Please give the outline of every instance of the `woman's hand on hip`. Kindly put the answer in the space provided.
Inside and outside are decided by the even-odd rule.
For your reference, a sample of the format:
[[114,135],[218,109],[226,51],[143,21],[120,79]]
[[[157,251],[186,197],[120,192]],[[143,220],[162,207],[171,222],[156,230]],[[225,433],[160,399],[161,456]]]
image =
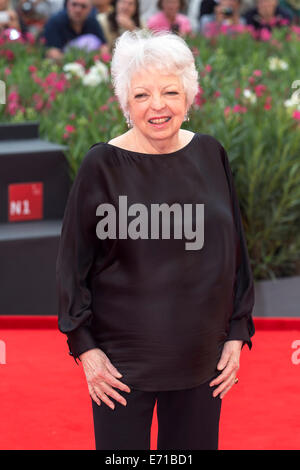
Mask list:
[[89,392],[92,399],[100,406],[101,404],[101,400],[114,410],[115,405],[108,397],[108,395],[115,399],[126,407],[127,401],[112,387],[116,387],[123,391],[130,392],[130,388],[125,384],[117,379],[123,375],[115,368],[106,355],[101,349],[95,348],[82,353],[79,357],[82,363],[88,385]]
[[213,396],[216,397],[219,393],[221,400],[225,395],[235,383],[236,375],[239,368],[240,353],[244,341],[238,340],[229,340],[231,341],[226,341],[223,347],[222,354],[217,366],[217,370],[222,370],[221,374],[210,382],[210,386],[220,385],[213,391]]

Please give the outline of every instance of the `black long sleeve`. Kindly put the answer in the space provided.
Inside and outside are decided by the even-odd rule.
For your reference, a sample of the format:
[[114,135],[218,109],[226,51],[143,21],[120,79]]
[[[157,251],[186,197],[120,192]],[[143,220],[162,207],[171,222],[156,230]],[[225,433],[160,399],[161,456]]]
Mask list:
[[254,285],[252,271],[247,248],[238,198],[230,165],[227,153],[222,145],[221,150],[222,159],[228,183],[231,196],[233,214],[236,228],[237,238],[237,257],[236,278],[234,290],[234,301],[233,312],[230,321],[229,331],[227,340],[243,340],[243,345],[247,344],[250,350],[252,347],[252,342],[250,338],[254,335],[255,329],[252,317],[252,312],[255,298],[254,293]]
[[91,307],[91,291],[88,283],[89,273],[95,259],[99,245],[99,241],[96,236],[95,227],[96,218],[93,204],[94,198],[100,200],[99,187],[97,183],[97,169],[95,165],[94,153],[89,152],[83,160],[72,186],[65,210],[56,265],[57,290],[59,303],[58,317],[58,325],[61,332],[67,334],[70,353],[75,358],[87,350],[97,347],[90,328],[93,315]]

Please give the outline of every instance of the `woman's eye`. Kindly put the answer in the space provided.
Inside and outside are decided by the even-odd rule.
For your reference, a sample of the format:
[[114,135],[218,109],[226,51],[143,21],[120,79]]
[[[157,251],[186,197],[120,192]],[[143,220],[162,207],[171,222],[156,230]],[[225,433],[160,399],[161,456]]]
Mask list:
[[176,95],[179,94],[175,91],[170,91],[166,93],[172,95]]
[[146,96],[146,94],[139,94],[135,95],[135,98],[141,98]]

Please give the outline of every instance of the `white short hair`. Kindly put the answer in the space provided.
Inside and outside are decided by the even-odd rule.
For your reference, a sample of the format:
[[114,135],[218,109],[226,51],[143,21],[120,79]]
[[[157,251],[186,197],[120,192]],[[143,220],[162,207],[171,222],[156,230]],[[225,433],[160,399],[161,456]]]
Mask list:
[[112,82],[116,96],[126,119],[129,120],[128,103],[128,98],[131,80],[134,73],[149,66],[162,71],[162,73],[176,74],[180,77],[187,99],[187,110],[191,106],[198,91],[198,71],[196,70],[194,58],[192,53],[186,42],[179,35],[165,31],[152,31],[145,29],[138,29],[134,31],[126,31],[116,40],[113,51],[111,65],[111,70]]

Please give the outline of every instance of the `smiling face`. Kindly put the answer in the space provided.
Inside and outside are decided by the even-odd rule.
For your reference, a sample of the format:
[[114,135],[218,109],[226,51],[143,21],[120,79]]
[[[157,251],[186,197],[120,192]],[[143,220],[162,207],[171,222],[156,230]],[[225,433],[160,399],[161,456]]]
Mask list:
[[150,68],[141,70],[133,75],[131,82],[131,87],[129,92],[128,107],[131,120],[136,130],[149,140],[162,139],[167,139],[178,133],[187,111],[187,101],[180,77],[174,74],[162,74],[160,71]]

